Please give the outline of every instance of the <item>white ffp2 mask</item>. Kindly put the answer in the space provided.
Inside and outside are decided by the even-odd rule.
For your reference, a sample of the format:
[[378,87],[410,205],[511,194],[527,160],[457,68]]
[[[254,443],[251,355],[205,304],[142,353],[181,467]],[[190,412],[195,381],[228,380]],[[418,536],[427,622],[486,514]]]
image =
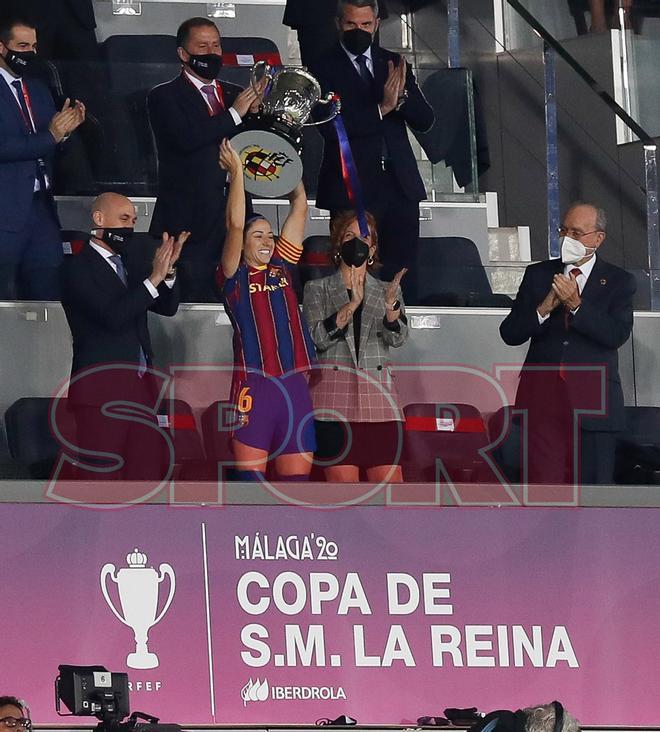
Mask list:
[[560,238],[561,252],[561,259],[564,264],[574,264],[583,259],[590,256],[595,252],[595,248],[588,248],[581,242],[568,236],[564,236]]

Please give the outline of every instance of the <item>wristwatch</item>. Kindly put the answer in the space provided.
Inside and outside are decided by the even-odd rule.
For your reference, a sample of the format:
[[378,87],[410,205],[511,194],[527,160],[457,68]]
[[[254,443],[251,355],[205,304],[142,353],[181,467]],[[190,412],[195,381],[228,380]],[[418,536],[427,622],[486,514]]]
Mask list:
[[169,280],[175,278],[177,273],[177,269],[176,266],[172,266],[168,271],[168,272],[165,279]]
[[396,299],[392,304],[385,302],[386,309],[391,311],[395,311],[400,309],[401,305],[400,299]]

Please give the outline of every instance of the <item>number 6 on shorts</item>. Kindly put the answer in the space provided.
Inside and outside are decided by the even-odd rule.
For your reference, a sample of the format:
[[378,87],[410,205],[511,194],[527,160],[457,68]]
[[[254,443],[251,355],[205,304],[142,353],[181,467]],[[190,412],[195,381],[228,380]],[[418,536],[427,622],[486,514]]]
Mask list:
[[250,387],[243,387],[240,391],[238,397],[237,404],[237,408],[239,413],[244,414],[250,412],[252,408],[253,400],[251,396],[249,395]]

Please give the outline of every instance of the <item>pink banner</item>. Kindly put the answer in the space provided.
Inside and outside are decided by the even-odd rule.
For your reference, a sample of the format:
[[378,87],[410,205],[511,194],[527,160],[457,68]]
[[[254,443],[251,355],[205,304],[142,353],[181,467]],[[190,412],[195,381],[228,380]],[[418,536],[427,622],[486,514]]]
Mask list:
[[357,508],[317,511],[285,506],[206,508],[138,507],[108,512],[52,505],[2,505],[0,532],[3,646],[0,690],[27,699],[37,723],[61,723],[54,710],[53,686],[58,664],[100,665],[130,675],[132,707],[181,724],[312,724],[319,718],[349,714],[363,724],[408,724],[423,715],[441,715],[444,707],[514,708],[557,698],[586,725],[653,725],[660,718],[657,673],[660,644],[660,568],[652,547],[656,544],[658,513],[647,509]]

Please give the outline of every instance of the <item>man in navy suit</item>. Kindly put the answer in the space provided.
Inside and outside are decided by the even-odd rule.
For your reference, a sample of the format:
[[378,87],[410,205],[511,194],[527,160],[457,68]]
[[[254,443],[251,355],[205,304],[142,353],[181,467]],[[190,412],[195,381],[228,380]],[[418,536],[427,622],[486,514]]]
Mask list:
[[[340,41],[312,70],[325,90],[338,93],[342,101],[342,114],[363,191],[365,207],[374,214],[378,227],[380,257],[384,266],[383,279],[391,279],[400,268],[414,266],[419,235],[419,202],[427,196],[408,137],[407,126],[423,131],[431,127],[434,117],[433,112],[417,85],[414,75],[403,58],[378,46],[373,40],[379,25],[377,0],[340,0],[337,11]],[[324,153],[320,171],[316,202],[319,207],[330,209],[332,215],[343,209],[351,208],[343,181],[338,142],[333,125],[324,125],[319,128],[325,136]],[[403,281],[404,293],[414,298],[414,270]]]
[[[528,412],[528,466],[530,482],[561,483],[579,478],[582,484],[612,483],[616,434],[625,428],[623,395],[618,368],[618,350],[629,338],[633,322],[632,300],[636,287],[635,277],[596,254],[605,239],[606,219],[604,211],[591,204],[575,203],[566,212],[561,230],[561,258],[537,263],[527,268],[511,311],[500,326],[500,334],[507,345],[520,345],[529,340],[530,344],[520,379],[515,406]],[[576,425],[577,410],[586,410]],[[573,455],[580,461],[573,466]]]
[[189,233],[183,232],[176,240],[165,232],[160,247],[156,250],[151,271],[147,276],[126,266],[132,232],[136,219],[135,207],[127,197],[113,193],[104,193],[93,203],[92,218],[94,226],[91,239],[78,255],[67,257],[62,267],[62,301],[73,339],[73,356],[69,399],[75,410],[78,429],[78,447],[94,452],[113,452],[124,457],[126,471],[110,471],[107,477],[138,478],[153,468],[146,445],[131,439],[131,421],[111,420],[100,410],[103,404],[130,400],[141,406],[151,406],[157,391],[149,376],[153,355],[147,320],[148,310],[166,316],[175,316],[180,302],[175,266]]
[[67,99],[60,113],[56,111],[51,97],[45,85],[29,76],[30,69],[38,60],[36,52],[37,43],[36,30],[29,21],[13,18],[0,22],[0,299],[59,300],[58,271],[62,256],[62,246],[56,212],[50,189],[50,163],[58,145],[83,122],[85,114],[84,106],[77,101],[73,106]]
[[225,236],[226,172],[219,167],[219,146],[223,138],[232,136],[253,104],[258,103],[257,95],[251,86],[242,91],[238,86],[215,80],[222,64],[221,35],[215,23],[206,18],[192,18],[182,24],[177,33],[177,51],[182,64],[182,73],[172,81],[155,87],[148,96],[149,115],[157,146],[159,170],[158,196],[150,229],[152,233],[190,231],[191,235],[179,266],[183,301],[217,301],[214,276]]
[[[307,0],[287,0],[283,20],[284,24],[296,30],[303,65],[310,68],[317,65],[318,60],[331,50],[338,40],[338,31],[336,20],[337,0],[316,0],[312,3]],[[379,17],[382,21],[388,17],[384,0],[379,0]]]

